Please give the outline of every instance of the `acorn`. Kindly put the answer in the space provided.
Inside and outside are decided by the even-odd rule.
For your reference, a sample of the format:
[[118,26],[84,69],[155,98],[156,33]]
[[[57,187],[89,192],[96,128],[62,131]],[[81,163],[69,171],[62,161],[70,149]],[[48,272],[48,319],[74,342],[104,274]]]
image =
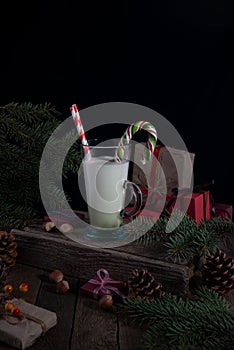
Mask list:
[[61,225],[60,224],[59,230],[63,233],[69,233],[73,231],[73,226],[71,224],[65,223]]
[[57,292],[62,293],[66,293],[70,288],[68,282],[64,280],[60,281],[62,282],[57,283],[56,290]]
[[52,271],[49,275],[49,278],[52,282],[57,283],[61,282],[62,281],[64,276],[62,272],[63,271],[57,270]]

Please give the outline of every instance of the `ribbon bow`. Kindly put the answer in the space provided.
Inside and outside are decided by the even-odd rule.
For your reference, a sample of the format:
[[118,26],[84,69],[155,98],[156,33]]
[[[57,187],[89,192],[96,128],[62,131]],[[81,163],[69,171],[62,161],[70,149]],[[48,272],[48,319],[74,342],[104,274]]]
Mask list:
[[[93,291],[93,295],[95,299],[97,299],[98,293],[101,292],[102,294],[106,294],[110,295],[112,294],[111,291],[123,298],[125,297],[118,289],[118,288],[113,286],[113,284],[119,284],[119,281],[112,280],[109,276],[109,275],[108,271],[104,269],[101,269],[97,271],[97,275],[99,280],[93,279],[89,280],[89,284],[90,283],[97,285],[97,286]],[[101,273],[103,273],[103,278],[101,274]]]

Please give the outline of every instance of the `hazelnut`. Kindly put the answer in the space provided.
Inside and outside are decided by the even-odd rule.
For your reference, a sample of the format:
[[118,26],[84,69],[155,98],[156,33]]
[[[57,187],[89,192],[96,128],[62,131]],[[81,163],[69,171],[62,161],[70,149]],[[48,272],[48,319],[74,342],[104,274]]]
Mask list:
[[62,271],[58,270],[56,270],[52,271],[49,275],[49,279],[53,282],[58,283],[62,281],[64,276],[63,275]]
[[54,222],[52,221],[48,221],[43,223],[43,227],[44,231],[48,232],[52,232],[56,230],[56,226]]
[[59,230],[63,233],[69,233],[73,231],[73,226],[67,223],[62,224],[59,228]]
[[57,283],[56,290],[57,292],[62,293],[66,293],[70,288],[68,282],[64,280],[60,281],[62,282]]
[[104,295],[100,298],[99,303],[99,305],[102,309],[107,310],[111,310],[111,309],[113,305],[113,299],[111,295]]

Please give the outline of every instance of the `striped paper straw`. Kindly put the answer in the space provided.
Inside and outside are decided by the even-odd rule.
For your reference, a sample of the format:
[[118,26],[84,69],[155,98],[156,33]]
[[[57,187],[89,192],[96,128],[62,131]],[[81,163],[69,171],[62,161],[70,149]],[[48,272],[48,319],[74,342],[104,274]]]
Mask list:
[[124,156],[124,146],[129,144],[130,141],[135,133],[142,129],[148,131],[149,135],[145,150],[142,156],[142,163],[145,164],[151,157],[154,151],[156,145],[157,139],[157,133],[155,127],[150,123],[146,121],[138,121],[128,127],[123,135],[120,140],[116,152],[115,157],[115,161],[119,163],[123,160]]
[[85,155],[88,160],[91,158],[91,154],[90,151],[86,137],[81,120],[78,109],[76,104],[73,104],[71,108],[70,106],[70,111],[71,111],[74,122],[78,132],[79,137],[81,142],[84,147]]

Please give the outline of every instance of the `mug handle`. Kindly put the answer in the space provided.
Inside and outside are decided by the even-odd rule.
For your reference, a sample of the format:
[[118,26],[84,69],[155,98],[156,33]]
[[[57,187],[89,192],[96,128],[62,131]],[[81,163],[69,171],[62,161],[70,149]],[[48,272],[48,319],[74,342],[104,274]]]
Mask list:
[[134,183],[128,180],[125,180],[124,185],[124,189],[126,189],[130,186],[132,187],[134,199],[134,205],[132,209],[126,210],[128,209],[123,209],[121,212],[121,216],[124,217],[128,217],[135,216],[140,210],[142,206],[142,193],[139,187]]

